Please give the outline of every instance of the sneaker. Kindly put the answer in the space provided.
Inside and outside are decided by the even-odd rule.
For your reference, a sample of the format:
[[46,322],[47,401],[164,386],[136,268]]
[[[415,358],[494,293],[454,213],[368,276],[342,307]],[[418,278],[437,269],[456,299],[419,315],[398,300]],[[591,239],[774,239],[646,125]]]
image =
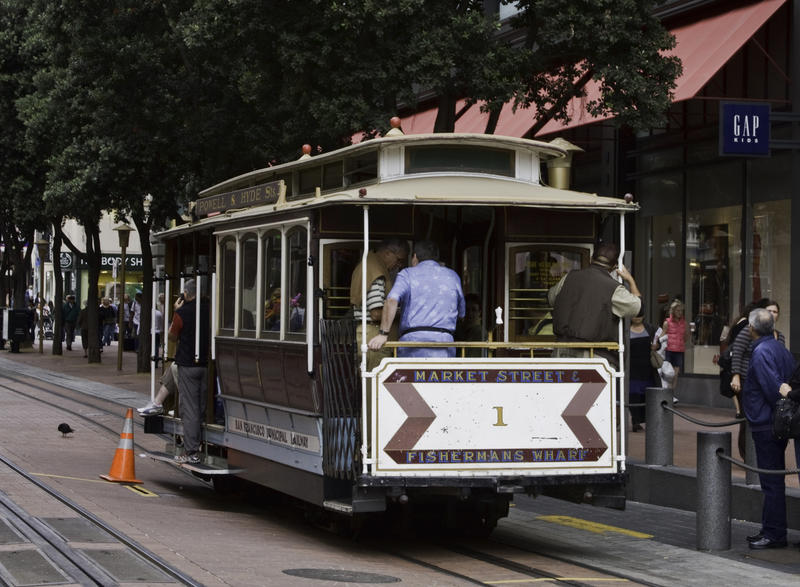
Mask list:
[[137,410],[141,416],[148,416],[161,415],[163,412],[163,407],[150,402],[144,407]]
[[196,453],[189,454],[175,455],[174,460],[179,463],[196,464],[200,463],[200,456]]

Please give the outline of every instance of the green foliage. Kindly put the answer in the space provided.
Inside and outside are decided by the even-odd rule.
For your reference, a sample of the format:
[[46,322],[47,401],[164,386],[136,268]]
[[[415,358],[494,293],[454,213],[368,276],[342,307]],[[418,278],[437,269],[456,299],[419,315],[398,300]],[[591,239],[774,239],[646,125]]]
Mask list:
[[452,130],[457,99],[481,103],[483,108],[496,113],[508,101],[535,106],[540,122],[568,118],[567,100],[583,90],[576,82],[593,78],[601,83],[602,98],[586,105],[593,114],[609,113],[634,126],[656,125],[667,108],[679,63],[661,55],[674,42],[652,16],[653,0],[519,0],[521,35],[500,34],[496,17],[486,16],[481,0],[347,0],[170,0],[64,0],[56,2],[0,0],[4,28],[0,33],[2,122],[9,131],[0,139],[2,187],[0,206],[13,207],[16,197],[41,199],[42,205],[29,207],[30,217],[16,222],[40,222],[41,216],[78,218],[84,225],[96,223],[102,210],[114,209],[143,221],[142,197],[153,194],[152,221],[157,225],[174,216],[201,189],[226,177],[299,156],[303,142],[328,150],[345,144],[360,130],[369,135],[385,130],[392,115],[438,96],[441,110],[436,130]]
[[673,48],[676,42],[652,14],[656,3],[652,0],[520,0],[514,3],[522,10],[515,23],[527,32],[525,44],[521,51],[522,71],[530,71],[530,76],[518,78],[521,82],[516,95],[518,104],[535,106],[539,113],[547,112],[553,119],[568,120],[571,116],[566,103],[571,96],[585,96],[582,86],[574,86],[575,80],[592,78],[600,84],[601,98],[587,102],[587,110],[593,115],[612,114],[619,124],[625,123],[637,128],[656,126],[662,122],[671,100],[671,91],[682,68],[677,58],[664,56],[663,52]]

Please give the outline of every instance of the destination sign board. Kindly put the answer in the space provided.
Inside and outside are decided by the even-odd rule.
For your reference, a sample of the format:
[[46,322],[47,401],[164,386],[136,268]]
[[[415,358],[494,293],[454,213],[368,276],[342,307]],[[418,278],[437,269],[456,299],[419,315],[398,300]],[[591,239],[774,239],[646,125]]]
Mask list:
[[380,368],[377,401],[373,403],[375,475],[392,476],[405,474],[446,476],[470,473],[538,475],[608,472],[614,468],[614,380],[611,368],[603,358],[564,359],[512,360],[489,364],[476,358],[440,364],[410,359],[385,359]]
[[276,203],[279,197],[282,181],[275,181],[269,183],[258,185],[226,193],[210,196],[197,200],[195,204],[195,214],[199,217],[209,216],[229,210]]

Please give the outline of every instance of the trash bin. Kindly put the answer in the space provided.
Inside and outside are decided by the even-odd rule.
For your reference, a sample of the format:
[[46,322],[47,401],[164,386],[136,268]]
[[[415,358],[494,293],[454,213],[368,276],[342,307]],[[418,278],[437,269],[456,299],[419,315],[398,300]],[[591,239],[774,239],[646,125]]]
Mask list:
[[24,309],[14,309],[9,311],[10,322],[9,325],[9,330],[11,345],[11,352],[18,353],[20,346],[26,339],[28,335],[29,319],[29,311]]

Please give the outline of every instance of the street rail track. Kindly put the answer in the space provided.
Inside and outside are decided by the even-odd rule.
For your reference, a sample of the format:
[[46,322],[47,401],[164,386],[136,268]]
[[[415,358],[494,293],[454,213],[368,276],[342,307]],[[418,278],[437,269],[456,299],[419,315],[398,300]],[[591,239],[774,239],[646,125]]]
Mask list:
[[[83,585],[112,585],[119,582],[117,578],[86,554],[87,550],[72,547],[60,534],[39,519],[29,514],[15,503],[6,495],[0,492],[0,504],[7,520],[19,531],[42,550],[71,579]],[[42,482],[8,459],[0,454],[0,462],[30,483],[50,496],[110,536],[141,559],[175,581],[184,585],[197,586],[202,585],[160,557],[105,522],[69,498]],[[9,581],[10,577],[2,577],[4,581]]]
[[[544,557],[520,546],[488,540],[481,540],[467,545],[456,540],[444,543],[440,540],[427,541],[423,554],[418,547],[403,549],[390,537],[390,542],[380,549],[386,555],[470,584],[480,585],[519,584],[527,582],[550,582],[581,587],[620,584],[643,584],[622,575],[611,573],[607,570],[579,564],[566,558],[559,559],[550,555]],[[38,383],[27,378],[3,372],[1,378],[31,390],[17,389],[1,382],[0,388],[60,410],[89,423],[113,436],[118,436],[119,430],[104,424],[96,417],[98,412],[111,417],[119,417],[113,406],[120,404],[110,399],[87,395],[79,390],[62,386],[49,381]],[[2,462],[87,519],[95,523],[139,555],[177,581],[190,585],[197,584],[164,561],[83,509],[0,456]],[[64,567],[86,575],[90,584],[109,584],[106,574],[81,553],[72,552],[60,537],[42,523],[34,521],[34,526],[45,526],[44,533],[56,535],[40,539],[48,548],[49,556]],[[83,414],[75,405],[92,409],[93,415]],[[60,542],[65,554],[52,545]],[[53,397],[48,399],[30,391],[38,392]],[[553,562],[561,565],[558,571],[554,570]],[[139,421],[135,421],[136,427],[143,428]]]
[[[467,545],[457,542],[446,544],[432,544],[426,556],[391,547],[385,549],[386,554],[448,576],[473,584],[485,586],[549,582],[577,587],[589,587],[618,584],[639,585],[644,583],[619,574],[548,555],[544,556],[513,545],[498,543],[487,539],[475,544]],[[416,544],[414,550],[420,547]]]

